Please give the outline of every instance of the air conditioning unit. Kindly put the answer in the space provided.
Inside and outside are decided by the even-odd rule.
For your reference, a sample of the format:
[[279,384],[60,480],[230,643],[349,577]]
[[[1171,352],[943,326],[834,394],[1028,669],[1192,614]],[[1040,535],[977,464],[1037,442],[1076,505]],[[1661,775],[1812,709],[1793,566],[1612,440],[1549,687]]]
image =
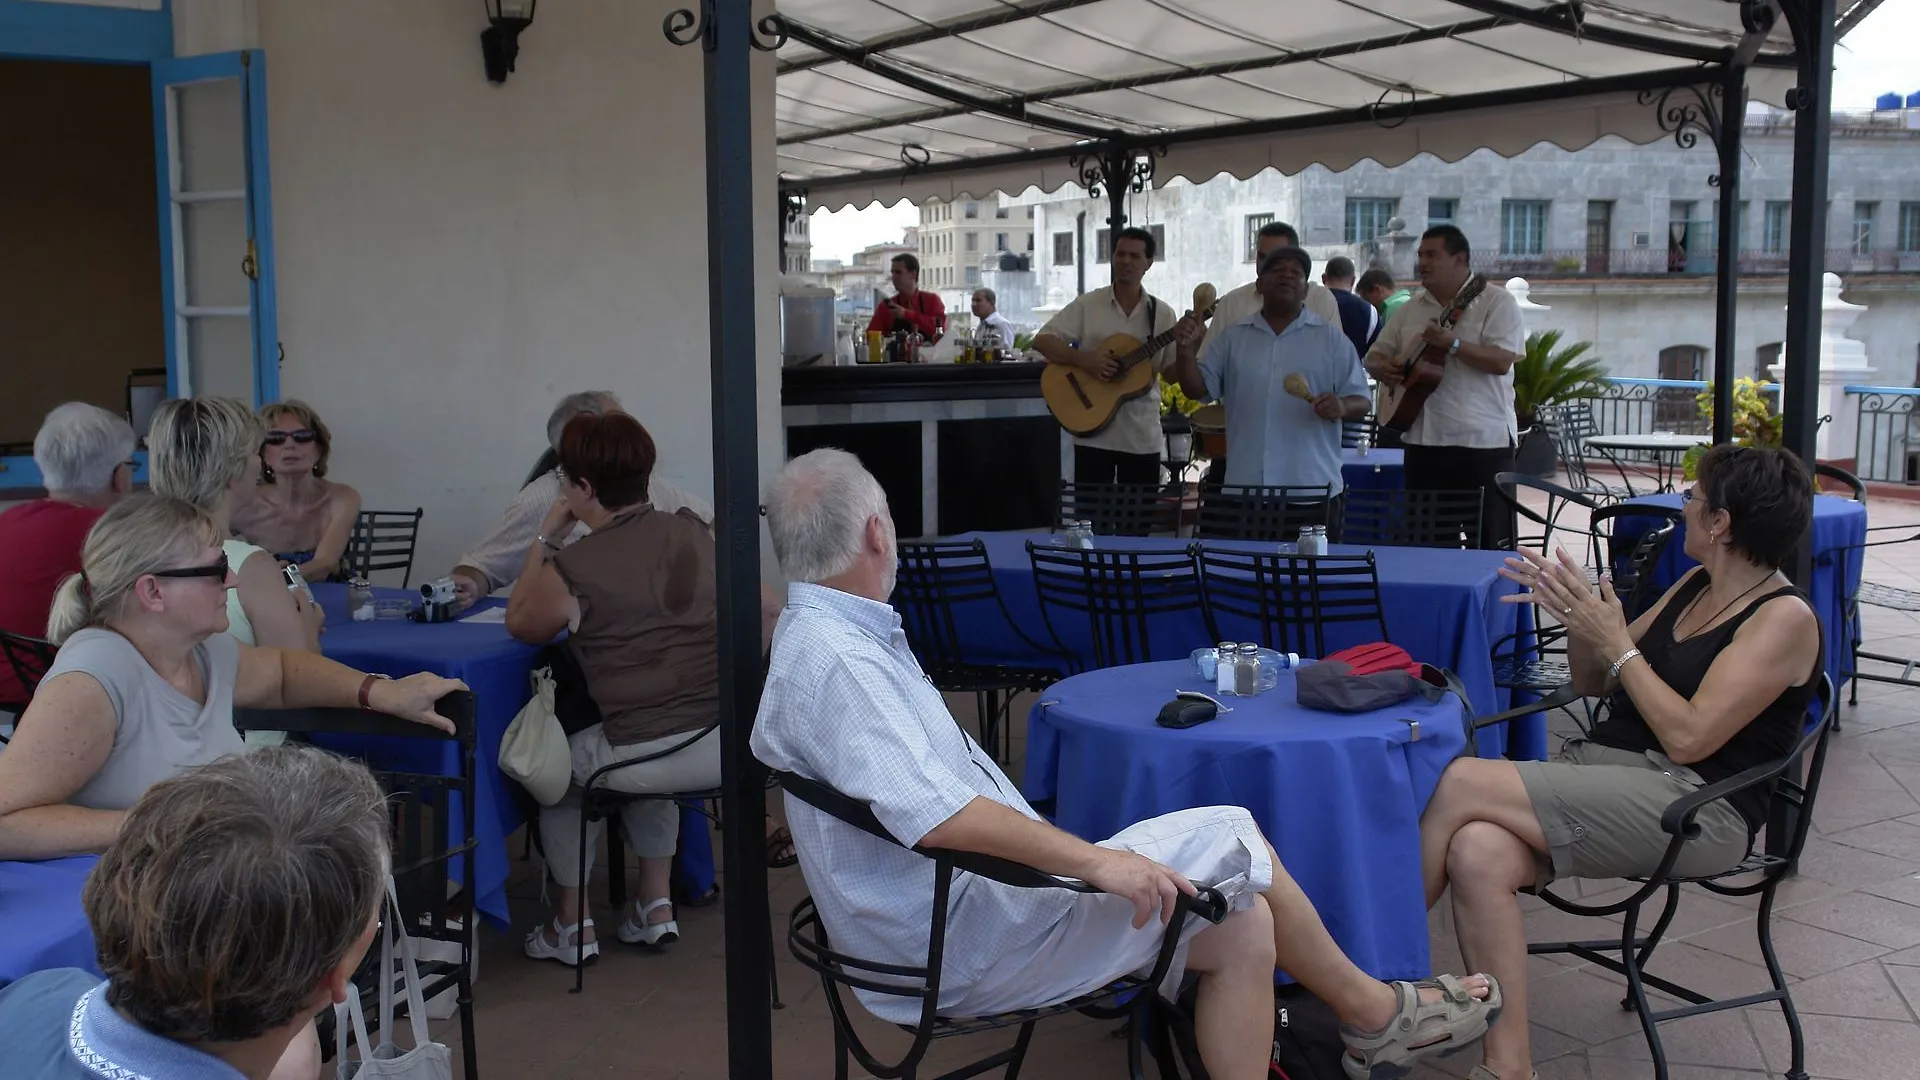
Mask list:
[[1651,246],[1651,233],[1647,231],[1636,231],[1631,233],[1631,246],[1635,248],[1647,248]]

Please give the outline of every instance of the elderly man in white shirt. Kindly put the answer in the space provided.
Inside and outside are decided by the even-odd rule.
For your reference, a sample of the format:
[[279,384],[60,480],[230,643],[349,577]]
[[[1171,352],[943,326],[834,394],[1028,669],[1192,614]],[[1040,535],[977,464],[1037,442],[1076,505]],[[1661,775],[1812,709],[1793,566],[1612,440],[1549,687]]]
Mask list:
[[[1482,975],[1389,985],[1370,978],[1345,958],[1246,810],[1232,807],[1197,808],[1141,822],[1095,845],[1043,822],[989,756],[965,734],[917,663],[891,606],[898,547],[883,491],[854,457],[840,450],[818,450],[790,461],[768,493],[766,514],[774,548],[793,586],[775,634],[770,673],[750,743],[763,763],[816,780],[865,803],[899,843],[983,853],[1093,884],[1102,894],[1020,889],[961,873],[953,882],[938,1010],[967,1018],[1054,1004],[1152,966],[1178,894],[1207,884],[1227,898],[1230,913],[1221,924],[1188,924],[1165,993],[1190,969],[1200,977],[1196,1030],[1204,1064],[1217,1080],[1250,1080],[1267,1075],[1273,1020],[1272,977],[1277,965],[1327,1002],[1342,1021],[1350,1076],[1401,1076],[1419,1056],[1458,1049],[1480,1037],[1499,1005],[1498,987]],[[836,949],[874,961],[911,965],[926,963],[934,874],[932,860],[884,842],[790,797],[786,805],[803,873]],[[919,1007],[904,999],[861,995],[881,1019],[911,1023]]]

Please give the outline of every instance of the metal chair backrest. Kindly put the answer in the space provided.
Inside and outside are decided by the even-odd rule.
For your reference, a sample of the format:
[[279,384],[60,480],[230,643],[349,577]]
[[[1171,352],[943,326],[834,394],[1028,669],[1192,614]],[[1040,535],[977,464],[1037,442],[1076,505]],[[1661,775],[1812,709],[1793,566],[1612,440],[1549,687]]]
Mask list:
[[1246,639],[1230,619],[1254,624],[1258,642],[1276,650],[1312,657],[1328,655],[1327,626],[1339,623],[1363,624],[1358,641],[1388,641],[1374,553],[1316,556],[1231,550],[1198,543],[1192,546],[1199,573],[1201,607],[1210,634],[1215,641],[1238,641]]
[[1805,777],[1796,779],[1791,768],[1775,780],[1769,796],[1769,822],[1790,820],[1792,824],[1783,854],[1789,866],[1798,862],[1810,833],[1813,805],[1819,790],[1828,748],[1837,715],[1837,695],[1831,677],[1822,671],[1816,687],[1816,700],[1819,706],[1818,716],[1803,734],[1790,760],[1804,760],[1808,763]]
[[1589,474],[1585,439],[1599,432],[1590,404],[1582,401],[1557,404],[1551,408],[1549,427],[1561,466],[1581,488],[1591,490],[1605,490],[1605,486],[1593,480]]
[[898,543],[898,573],[891,603],[900,614],[909,642],[923,664],[962,662],[962,648],[955,613],[956,605],[981,601],[1001,602],[983,542],[977,541],[905,541]]
[[1816,462],[1814,468],[1816,480],[1823,479],[1833,480],[1847,489],[1848,497],[1864,505],[1867,501],[1867,492],[1863,482],[1854,474],[1848,471],[1826,463]]
[[1481,490],[1445,491],[1378,489],[1347,491],[1343,513],[1343,543],[1377,546],[1398,546],[1477,549],[1481,542],[1481,525],[1484,494]]
[[1379,444],[1379,424],[1376,414],[1371,413],[1359,419],[1341,420],[1341,444],[1343,448],[1357,448],[1364,439],[1370,447]]
[[[1516,543],[1545,552],[1551,552],[1554,531],[1559,528],[1558,517],[1570,506],[1581,506],[1590,515],[1600,509],[1601,503],[1590,495],[1538,477],[1516,472],[1503,472],[1496,475],[1496,493],[1519,517],[1540,527],[1538,535],[1516,536]],[[1527,505],[1520,499],[1519,488],[1542,492],[1548,498],[1545,513]]]
[[0,705],[18,705],[22,710],[53,663],[57,650],[51,643],[41,639],[0,630],[0,652],[4,652],[6,662],[20,686],[22,694],[19,702],[0,702]]
[[347,562],[356,573],[369,575],[378,571],[399,570],[403,572],[402,589],[408,586],[423,508],[408,512],[361,510],[358,516],[348,544]]
[[1103,668],[1175,657],[1154,655],[1148,628],[1156,615],[1193,610],[1199,605],[1194,559],[1189,549],[1131,549],[1108,546],[1092,549],[1062,547],[1028,540],[1027,547],[1042,615],[1054,639],[1065,641],[1055,623],[1056,613],[1073,620],[1084,620],[1091,633],[1094,667]]
[[1202,486],[1195,536],[1200,538],[1277,541],[1294,538],[1304,525],[1331,526],[1331,491],[1329,486],[1255,486],[1223,485],[1217,488]]
[[[1588,539],[1589,566],[1610,570],[1613,575],[1613,587],[1620,599],[1627,619],[1632,620],[1651,606],[1664,591],[1657,583],[1655,570],[1681,523],[1681,512],[1677,509],[1642,504],[1624,503],[1593,511]],[[1639,534],[1624,549],[1616,541],[1614,519],[1629,516],[1653,517],[1662,523]]]
[[1143,484],[1085,484],[1062,481],[1059,490],[1055,527],[1060,529],[1077,520],[1091,521],[1094,532],[1101,535],[1140,536],[1175,532],[1178,523],[1179,501],[1166,496],[1159,486]]

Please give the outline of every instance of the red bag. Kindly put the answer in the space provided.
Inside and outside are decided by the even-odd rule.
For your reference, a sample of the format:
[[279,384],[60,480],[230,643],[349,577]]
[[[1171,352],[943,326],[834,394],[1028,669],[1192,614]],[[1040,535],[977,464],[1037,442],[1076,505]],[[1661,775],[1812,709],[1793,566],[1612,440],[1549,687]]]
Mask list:
[[1422,664],[1413,660],[1405,650],[1388,642],[1374,642],[1343,649],[1323,657],[1323,661],[1336,661],[1348,664],[1351,675],[1360,676],[1393,671],[1403,671],[1417,678],[1422,675]]

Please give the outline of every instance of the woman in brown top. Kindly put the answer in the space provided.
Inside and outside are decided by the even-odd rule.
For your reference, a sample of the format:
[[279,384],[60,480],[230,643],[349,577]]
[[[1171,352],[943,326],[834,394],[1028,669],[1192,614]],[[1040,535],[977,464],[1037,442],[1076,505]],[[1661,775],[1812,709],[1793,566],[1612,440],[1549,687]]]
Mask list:
[[[1532,1075],[1527,1012],[1527,945],[1516,891],[1561,877],[1606,878],[1651,874],[1671,841],[1659,823],[1667,805],[1707,785],[1789,754],[1803,731],[1822,668],[1821,626],[1805,598],[1778,570],[1811,523],[1813,483],[1805,464],[1786,451],[1721,445],[1701,458],[1697,482],[1684,494],[1685,553],[1700,563],[1630,624],[1607,576],[1591,589],[1583,569],[1562,551],[1555,560],[1524,549],[1500,572],[1530,590],[1504,599],[1538,605],[1566,627],[1573,687],[1584,696],[1610,696],[1611,710],[1586,738],[1571,739],[1554,761],[1455,760],[1444,773],[1422,819],[1423,872],[1429,907],[1451,886],[1456,929],[1465,963],[1500,980],[1505,1010],[1484,1037],[1484,1059],[1468,1080],[1525,1080]],[[1713,874],[1738,866],[1765,817],[1765,800],[1758,791],[1703,806],[1673,869],[1681,875]]]
[[[563,630],[603,721],[570,737],[574,784],[560,803],[542,809],[539,824],[546,861],[560,891],[555,920],[526,937],[528,956],[575,964],[577,934],[590,961],[599,953],[579,889],[581,786],[595,770],[619,761],[678,749],[661,759],[613,771],[599,781],[605,788],[634,793],[667,793],[717,787],[720,777],[714,543],[706,525],[689,511],[662,513],[648,503],[648,487],[656,456],[655,444],[640,422],[621,412],[576,415],[563,430],[559,450],[562,491],[530,547],[505,617],[508,630],[523,642],[546,643]],[[678,834],[678,806],[668,799],[630,803],[622,812],[623,829],[639,863],[640,897],[625,914],[617,936],[629,944],[661,945],[678,939],[668,882]],[[560,546],[578,521],[592,531],[571,545]],[[596,847],[598,823],[594,823],[586,851]]]

